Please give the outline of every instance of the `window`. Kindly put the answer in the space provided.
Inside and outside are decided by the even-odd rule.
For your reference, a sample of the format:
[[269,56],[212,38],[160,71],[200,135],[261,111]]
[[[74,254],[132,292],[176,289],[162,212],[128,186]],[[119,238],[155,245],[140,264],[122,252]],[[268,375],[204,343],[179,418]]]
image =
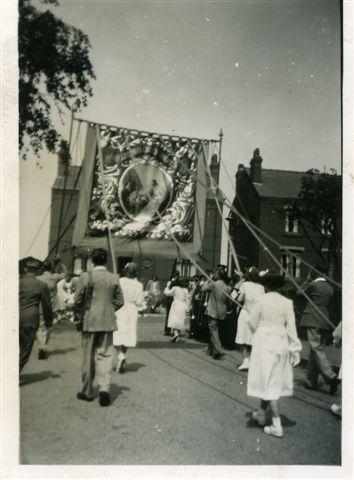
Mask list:
[[180,271],[182,277],[190,277],[191,263],[190,261],[186,259],[182,259],[177,262],[177,266],[179,271]]
[[321,219],[321,234],[325,236],[330,236],[331,234],[331,233],[328,222],[327,222],[323,219]]
[[301,258],[298,252],[288,252],[290,253],[283,252],[281,256],[281,263],[283,268],[288,274],[289,275],[295,278],[300,278],[301,274]]
[[285,232],[288,233],[298,233],[298,220],[294,217],[290,208],[288,208],[285,213]]

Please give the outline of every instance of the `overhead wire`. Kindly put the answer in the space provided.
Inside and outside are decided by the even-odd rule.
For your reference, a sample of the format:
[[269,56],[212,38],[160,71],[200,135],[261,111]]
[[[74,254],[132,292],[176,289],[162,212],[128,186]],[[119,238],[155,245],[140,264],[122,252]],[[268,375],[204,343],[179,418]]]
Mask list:
[[46,212],[38,229],[31,243],[26,251],[25,256],[26,257],[29,253],[31,249],[36,241],[41,230],[50,211],[51,209],[52,204],[50,204]]
[[[27,249],[25,255],[26,257],[35,243],[48,215],[51,210],[52,204],[51,202],[46,212],[38,229],[31,243]],[[71,203],[72,197],[71,197],[67,208],[63,218],[62,223],[64,222]],[[76,138],[73,143],[70,154],[71,153],[72,154],[76,141],[78,137],[78,132]],[[75,190],[78,179],[78,177],[77,177],[74,188]],[[55,249],[57,245],[57,241],[55,244]]]
[[70,221],[65,228],[61,233],[61,236],[60,234],[59,238],[52,248],[48,254],[45,259],[46,260],[50,257],[55,250],[56,250],[57,242],[60,242],[76,218],[76,214],[74,214]]

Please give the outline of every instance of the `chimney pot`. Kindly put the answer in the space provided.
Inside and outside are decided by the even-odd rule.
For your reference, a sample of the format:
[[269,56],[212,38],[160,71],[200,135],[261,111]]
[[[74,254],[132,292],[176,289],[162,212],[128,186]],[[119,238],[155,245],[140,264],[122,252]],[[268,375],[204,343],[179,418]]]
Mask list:
[[251,179],[253,183],[262,183],[262,163],[263,159],[260,155],[260,149],[256,148],[253,153],[253,157],[250,162],[250,173]]

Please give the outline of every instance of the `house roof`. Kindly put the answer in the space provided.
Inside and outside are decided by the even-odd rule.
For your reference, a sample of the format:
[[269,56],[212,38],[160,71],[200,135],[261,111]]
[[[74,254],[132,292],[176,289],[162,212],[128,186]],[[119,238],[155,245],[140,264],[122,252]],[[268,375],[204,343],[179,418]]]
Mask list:
[[[252,183],[260,197],[285,198],[295,198],[297,197],[301,187],[301,178],[307,173],[305,172],[283,170],[262,169],[262,183]],[[246,168],[248,175],[250,175],[250,169]]]
[[[68,173],[66,183],[66,187],[65,185],[66,190],[74,190],[72,189],[78,190],[80,189],[81,177],[81,173],[80,166],[69,166],[68,169]],[[64,189],[64,177],[60,176],[57,176],[55,180],[53,185],[53,189]],[[80,171],[80,176],[78,180],[77,178]]]

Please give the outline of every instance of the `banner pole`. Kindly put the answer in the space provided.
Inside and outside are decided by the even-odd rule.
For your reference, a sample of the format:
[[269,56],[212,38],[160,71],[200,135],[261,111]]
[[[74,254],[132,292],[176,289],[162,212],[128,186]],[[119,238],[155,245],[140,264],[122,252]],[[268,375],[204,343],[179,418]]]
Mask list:
[[101,180],[102,190],[104,202],[104,207],[105,215],[107,223],[108,237],[108,242],[112,260],[113,272],[115,274],[117,274],[117,269],[113,243],[112,238],[111,230],[109,224],[109,213],[107,204],[106,199],[107,199],[104,172],[103,158],[102,151],[100,143],[100,132],[99,127],[100,126],[96,125],[97,147],[98,151],[99,165]]
[[[211,191],[217,208],[224,228],[226,232],[229,245],[235,264],[237,271],[237,273],[242,274],[242,273],[236,252],[234,245],[228,230],[228,227],[224,219],[222,210],[219,204],[219,201],[217,195],[217,191],[220,190],[218,185],[212,175],[208,161],[204,145],[202,145],[203,151],[204,160],[206,168],[210,183]],[[219,163],[220,161],[220,155],[219,157]]]

